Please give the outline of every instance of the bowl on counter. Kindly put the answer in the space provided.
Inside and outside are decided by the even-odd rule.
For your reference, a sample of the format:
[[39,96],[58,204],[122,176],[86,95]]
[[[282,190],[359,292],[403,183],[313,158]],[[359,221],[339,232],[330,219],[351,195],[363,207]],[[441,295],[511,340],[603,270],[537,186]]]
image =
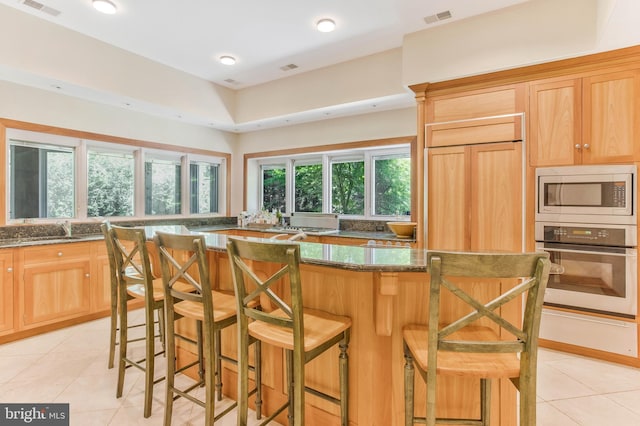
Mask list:
[[395,234],[397,238],[407,239],[410,238],[414,238],[414,234],[415,228],[417,224],[416,222],[387,222],[387,225],[391,231]]

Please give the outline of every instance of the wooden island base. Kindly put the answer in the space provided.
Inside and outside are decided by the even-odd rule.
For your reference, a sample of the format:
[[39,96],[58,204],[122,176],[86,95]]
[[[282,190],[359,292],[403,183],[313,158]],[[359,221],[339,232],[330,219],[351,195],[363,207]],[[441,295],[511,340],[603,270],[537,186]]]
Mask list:
[[[404,426],[404,363],[401,329],[407,323],[427,323],[427,272],[379,272],[350,270],[337,267],[301,264],[305,306],[351,317],[353,324],[351,342],[349,348],[349,417],[351,425],[372,426]],[[477,381],[465,379],[441,381],[438,398],[439,415],[460,416],[479,415],[479,386]],[[263,412],[272,412],[286,400],[283,352],[265,344],[262,350]],[[334,348],[309,364],[306,369],[306,384],[338,397],[338,349]],[[516,424],[516,390],[509,381],[502,383],[494,383],[492,389],[492,425],[512,426]],[[339,407],[306,393],[306,426],[339,425]],[[211,264],[220,289],[233,290],[226,253],[210,250]],[[229,398],[236,399],[236,367],[230,363],[223,363],[223,391]],[[236,346],[235,330],[224,330],[223,335],[223,353],[235,358]],[[425,388],[421,380],[416,380],[416,413],[424,412]],[[183,346],[178,354],[180,364],[195,358],[195,349]],[[286,411],[276,419],[282,424],[287,424]],[[455,302],[445,298],[444,303],[455,309]],[[510,308],[515,316],[520,314],[517,308]],[[470,292],[477,293],[477,287]],[[250,398],[252,408],[254,399]]]

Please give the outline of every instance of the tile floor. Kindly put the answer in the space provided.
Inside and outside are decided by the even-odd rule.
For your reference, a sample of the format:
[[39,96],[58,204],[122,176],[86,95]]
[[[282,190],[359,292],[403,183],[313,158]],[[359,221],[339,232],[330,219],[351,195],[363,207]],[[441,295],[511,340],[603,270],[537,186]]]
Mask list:
[[[163,418],[162,408],[164,391],[162,384],[155,387],[153,416],[148,419],[142,417],[142,406],[144,391],[142,372],[128,369],[123,397],[117,400],[114,396],[118,371],[106,369],[108,348],[107,344],[108,322],[106,318],[0,346],[0,402],[70,402],[71,426],[99,425],[161,425]],[[541,349],[539,359],[538,426],[567,426],[640,425],[640,369],[633,368],[563,353]],[[173,425],[203,425],[203,412],[201,408],[181,398],[174,405]],[[218,425],[235,425],[235,416],[227,414]],[[158,370],[161,376],[164,366],[160,360]],[[222,400],[221,408],[230,402]]]

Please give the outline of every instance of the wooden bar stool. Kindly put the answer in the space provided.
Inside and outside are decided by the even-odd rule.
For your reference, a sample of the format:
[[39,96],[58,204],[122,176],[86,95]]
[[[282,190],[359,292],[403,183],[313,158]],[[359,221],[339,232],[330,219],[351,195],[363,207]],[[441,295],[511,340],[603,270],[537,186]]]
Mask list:
[[[164,379],[164,377],[154,380],[155,357],[164,353],[164,349],[156,353],[155,344],[154,315],[157,315],[160,326],[160,340],[164,346],[164,294],[161,278],[156,279],[152,273],[144,228],[133,228],[121,227],[113,225],[107,232],[111,239],[118,275],[118,296],[120,327],[118,377],[116,397],[122,397],[126,369],[132,366],[144,371],[145,379],[144,418],[151,416],[154,384]],[[134,359],[128,356],[128,308],[127,301],[130,297],[144,301],[145,331],[145,357],[141,359]]]
[[[261,423],[266,424],[288,407],[289,424],[299,426],[304,424],[305,391],[339,405],[341,409],[341,425],[346,426],[348,422],[348,361],[347,352],[350,336],[351,318],[330,314],[322,311],[303,308],[303,299],[299,266],[300,258],[300,244],[287,241],[264,241],[230,238],[227,246],[237,300],[239,334],[238,401],[238,425],[247,425],[248,357],[248,344],[250,336],[285,350],[289,400]],[[335,398],[305,385],[304,365],[335,345],[339,346],[340,399]],[[252,267],[255,262],[270,263],[276,272],[264,280]],[[250,304],[262,296],[275,305],[276,309],[270,312],[265,312]],[[272,285],[282,283],[289,288],[291,302],[287,303],[284,298],[275,293]]]
[[[112,238],[109,234],[110,226],[107,222],[100,225],[103,234],[107,250],[110,270],[110,321],[109,348],[108,369],[114,368],[115,350],[119,343],[117,339],[119,328],[119,318],[118,288],[119,284],[118,273],[118,268],[116,263]],[[138,323],[136,324],[128,324],[128,329],[143,327],[145,323]],[[139,338],[129,339],[129,342],[144,340],[145,336]],[[134,298],[127,294],[127,301],[131,300]],[[135,271],[130,271],[126,272],[135,275]]]
[[[205,252],[206,246],[204,236],[157,232],[154,238],[159,253],[165,296],[165,308],[167,317],[166,334],[167,373],[164,426],[169,426],[171,422],[173,402],[177,397],[183,397],[205,408],[205,424],[210,425],[237,406],[237,402],[229,406],[222,412],[215,416],[215,400],[222,401],[222,360],[237,364],[236,360],[223,355],[221,349],[221,333],[223,329],[235,325],[237,320],[235,295],[212,290],[209,263]],[[198,360],[176,370],[175,355],[176,337],[198,345]],[[200,365],[200,381],[186,388],[181,389],[175,386],[174,378],[176,374],[196,364]],[[256,393],[256,409],[258,420],[261,416],[261,393],[260,342],[255,340],[255,365],[256,387],[250,394]],[[176,333],[175,322],[181,318],[189,318],[196,321],[197,342]],[[189,393],[202,385],[206,386],[204,401],[195,397]]]
[[[543,298],[549,275],[550,265],[547,253],[493,254],[438,252],[427,252],[427,264],[430,277],[429,325],[408,325],[403,328],[405,367],[405,424],[424,423],[430,426],[439,423],[489,426],[491,379],[508,378],[520,392],[520,426],[536,426],[536,388],[537,344]],[[436,416],[436,375],[480,379],[480,419],[444,419]],[[426,383],[426,417],[418,418],[414,416],[414,365]],[[525,296],[524,316],[515,321],[502,315],[502,310],[508,302],[515,303],[518,312]],[[463,283],[468,283],[476,288],[486,287],[485,295],[487,300],[479,300],[465,292]],[[455,406],[455,401],[447,399],[446,404]],[[447,306],[447,310],[441,309],[441,305]]]

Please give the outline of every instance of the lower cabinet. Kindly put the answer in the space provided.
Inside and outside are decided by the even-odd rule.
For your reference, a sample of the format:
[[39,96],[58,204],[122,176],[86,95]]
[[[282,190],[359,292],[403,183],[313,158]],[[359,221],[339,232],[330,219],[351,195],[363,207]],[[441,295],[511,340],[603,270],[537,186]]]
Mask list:
[[75,243],[71,244],[47,245],[22,249],[23,263],[21,290],[19,301],[20,327],[24,329],[45,325],[89,314],[91,310],[90,300],[91,290],[91,243]]
[[91,312],[110,311],[111,307],[111,293],[110,289],[111,285],[110,265],[105,243],[101,240],[93,243],[92,262],[91,260],[92,269],[90,273],[92,278],[91,287]]
[[13,254],[13,249],[0,250],[0,294],[2,298],[2,304],[0,312],[0,335],[8,334],[14,331],[14,286],[14,277]]

